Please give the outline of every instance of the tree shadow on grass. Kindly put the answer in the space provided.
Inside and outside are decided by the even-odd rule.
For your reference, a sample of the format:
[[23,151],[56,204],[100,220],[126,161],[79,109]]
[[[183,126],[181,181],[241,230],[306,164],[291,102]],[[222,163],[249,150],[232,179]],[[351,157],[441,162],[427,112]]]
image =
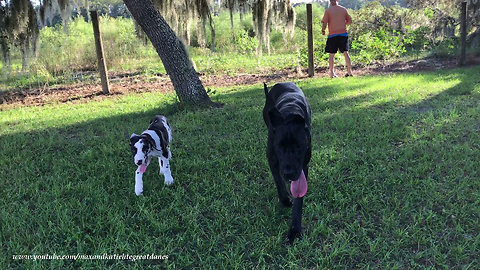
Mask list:
[[[0,191],[1,200],[2,250],[4,254],[26,254],[30,252],[75,254],[80,250],[87,254],[151,252],[157,248],[172,256],[171,263],[184,266],[221,265],[213,259],[223,251],[229,250],[232,256],[243,257],[245,266],[265,259],[275,265],[283,265],[290,259],[288,251],[274,247],[283,241],[289,220],[289,210],[280,210],[276,200],[276,193],[265,157],[266,132],[261,113],[265,101],[262,87],[252,86],[241,92],[230,91],[214,96],[227,105],[222,109],[202,109],[191,112],[172,105],[162,105],[155,109],[103,118],[72,125],[0,136],[0,169],[3,173]],[[443,73],[461,82],[450,88],[418,102],[389,101],[372,104],[378,90],[352,96],[347,93],[369,85],[363,81],[348,80],[353,86],[312,86],[307,82],[300,83],[313,106],[313,153],[308,194],[305,201],[305,238],[291,252],[302,257],[304,267],[339,265],[357,267],[359,263],[382,266],[394,265],[399,262],[402,267],[413,265],[432,266],[440,265],[457,266],[473,260],[478,229],[475,225],[478,215],[475,198],[479,198],[478,171],[474,161],[479,160],[478,81],[470,80],[479,69],[462,69]],[[163,187],[163,179],[158,176],[158,164],[150,165],[145,176],[145,197],[136,197],[133,191],[135,167],[132,163],[125,132],[141,132],[146,128],[151,117],[159,113],[166,114],[174,128],[172,170],[176,181],[173,187]],[[438,73],[424,73],[423,78],[428,81],[438,79]],[[458,244],[464,247],[462,256],[454,256]],[[63,262],[72,265],[94,265],[90,263]],[[60,262],[42,262],[55,267]],[[346,98],[334,96],[343,91]],[[18,266],[25,262],[8,262]]]
[[[356,251],[347,258],[353,261],[381,262],[382,266],[405,260],[401,267],[417,265],[428,266],[447,265],[451,267],[467,264],[475,258],[475,251],[471,248],[465,248],[460,257],[455,257],[455,246],[473,244],[471,235],[478,235],[478,230],[471,218],[478,219],[478,207],[473,203],[479,195],[479,185],[475,178],[480,174],[474,162],[480,158],[478,150],[479,132],[478,100],[479,96],[478,80],[472,80],[479,69],[463,69],[453,72],[460,82],[454,86],[426,99],[404,105],[395,101],[359,109],[332,119],[320,133],[328,133],[331,129],[335,130],[327,144],[320,145],[313,161],[323,165],[313,171],[320,181],[311,190],[313,194],[319,194],[316,203],[320,206],[313,209],[312,221],[325,224],[329,229],[315,233],[315,225],[311,229],[313,239],[318,237],[323,240],[316,243],[321,246],[335,240],[334,233],[344,232],[348,249]],[[423,74],[425,80],[437,80],[438,73]],[[369,252],[378,241],[385,243],[374,253]],[[342,257],[338,255],[336,262],[341,262]],[[458,230],[457,224],[462,225],[462,230]],[[387,253],[391,259],[384,258]],[[426,240],[419,242],[419,237]],[[346,241],[340,237],[339,242]]]
[[[415,101],[402,101],[401,97],[377,104],[370,104],[372,97],[380,93],[376,91],[361,95],[331,100],[331,96],[342,88],[322,88],[302,87],[312,105],[313,117],[312,130],[313,155],[311,163],[309,190],[305,202],[306,247],[321,250],[327,245],[344,245],[332,258],[329,253],[313,252],[309,258],[311,265],[317,265],[319,257],[329,258],[323,267],[330,267],[350,261],[350,267],[356,267],[355,262],[386,266],[401,262],[400,267],[409,267],[414,265],[431,266],[446,265],[453,267],[467,264],[476,258],[475,248],[471,248],[479,231],[474,221],[479,219],[477,201],[480,194],[477,163],[480,158],[480,131],[478,101],[480,97],[478,67],[451,71],[420,73],[423,82],[447,81],[454,80],[459,82],[442,91],[435,91]],[[464,247],[461,256],[456,256],[458,244]],[[274,183],[267,183],[265,187],[274,191]],[[383,244],[374,252],[370,252],[379,242]],[[263,196],[276,196],[273,191]],[[312,100],[320,91],[323,95]],[[274,221],[281,223],[283,216]],[[419,242],[419,237],[425,240]]]

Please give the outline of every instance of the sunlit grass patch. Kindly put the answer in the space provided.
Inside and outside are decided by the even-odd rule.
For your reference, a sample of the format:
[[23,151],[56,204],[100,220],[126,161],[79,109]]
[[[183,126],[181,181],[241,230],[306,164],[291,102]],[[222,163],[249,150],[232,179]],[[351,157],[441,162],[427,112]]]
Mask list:
[[[7,268],[86,267],[115,269],[130,266],[145,268],[155,265],[161,268],[339,268],[457,268],[478,266],[480,175],[478,163],[480,159],[480,94],[479,67],[412,74],[330,79],[310,79],[296,82],[304,91],[312,108],[312,157],[308,192],[305,199],[304,218],[305,236],[291,247],[284,246],[291,210],[280,207],[265,156],[266,132],[261,113],[264,102],[263,85],[244,86],[215,89],[214,99],[227,104],[221,109],[184,110],[177,107],[175,96],[155,93],[133,94],[84,103],[51,104],[40,107],[21,107],[0,111],[0,250],[5,256],[0,257],[0,264]],[[176,182],[172,187],[164,187],[156,164],[150,165],[144,178],[144,197],[134,196],[134,167],[126,139],[133,132],[144,131],[152,115],[165,113],[173,127],[172,172]],[[169,256],[167,261],[80,260],[12,261],[13,254],[48,254],[156,254]]]

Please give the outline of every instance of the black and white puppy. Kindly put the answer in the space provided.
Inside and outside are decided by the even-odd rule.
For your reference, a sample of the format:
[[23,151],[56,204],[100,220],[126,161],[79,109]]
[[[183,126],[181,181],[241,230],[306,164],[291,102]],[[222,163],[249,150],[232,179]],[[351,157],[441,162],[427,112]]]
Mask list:
[[[266,101],[263,111],[263,117],[268,129],[267,154],[268,163],[277,188],[279,201],[284,205],[288,207],[292,206],[291,195],[293,199],[292,219],[290,228],[288,234],[289,243],[292,244],[295,238],[301,237],[301,226],[303,199],[307,191],[308,168],[308,164],[311,158],[311,109],[301,89],[293,83],[278,83],[272,87],[269,93],[266,83],[264,86]],[[290,194],[285,187],[288,183],[290,186]]]
[[150,124],[147,130],[143,131],[141,135],[133,133],[130,138],[130,145],[132,153],[134,157],[134,162],[138,167],[135,174],[135,192],[137,196],[142,194],[143,190],[143,183],[142,178],[144,173],[152,158],[153,157],[157,157],[159,161],[160,173],[164,175],[164,181],[165,185],[172,185],[174,180],[171,174],[169,161],[171,158],[170,145],[172,138],[171,128],[166,117],[162,115],[156,115],[150,122]]

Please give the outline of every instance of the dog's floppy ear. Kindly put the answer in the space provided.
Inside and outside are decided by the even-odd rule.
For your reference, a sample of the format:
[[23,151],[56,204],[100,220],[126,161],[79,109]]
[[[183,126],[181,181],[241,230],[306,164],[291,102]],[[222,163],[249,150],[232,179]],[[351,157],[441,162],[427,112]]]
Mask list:
[[284,122],[284,120],[282,116],[278,110],[277,111],[276,107],[273,107],[273,108],[269,110],[268,114],[271,126],[274,128],[275,128],[283,122]]
[[137,137],[138,137],[138,135],[134,133],[132,133],[129,139],[130,144],[132,144],[133,140]]

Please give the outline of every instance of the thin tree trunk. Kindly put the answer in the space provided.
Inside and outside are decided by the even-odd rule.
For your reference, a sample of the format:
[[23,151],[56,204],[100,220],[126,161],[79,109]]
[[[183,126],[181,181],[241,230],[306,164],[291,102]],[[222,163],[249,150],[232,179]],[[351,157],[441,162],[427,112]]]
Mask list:
[[87,21],[89,22],[91,21],[90,14],[90,5],[89,0],[86,0],[85,3],[85,8],[87,16]]
[[197,25],[197,40],[198,44],[201,48],[205,48],[206,46],[207,41],[206,36],[206,20],[202,17],[198,20]]
[[161,59],[166,70],[172,82],[180,102],[190,105],[203,106],[218,106],[218,104],[213,103],[208,96],[193,66],[189,56],[184,46],[155,7],[150,0],[123,0],[131,14],[142,28],[152,43]]
[[11,70],[11,62],[10,49],[6,41],[7,40],[4,40],[0,39],[0,48],[2,52],[3,58],[3,65],[4,63],[3,69],[3,73],[5,76],[10,74]]
[[208,15],[209,20],[209,24],[211,32],[211,40],[210,47],[211,51],[215,52],[216,40],[215,33],[214,22],[211,14]]
[[271,9],[268,10],[265,29],[265,42],[267,50],[267,54],[270,55],[271,55],[270,37],[271,27],[271,22],[273,15],[273,10]]
[[234,29],[234,21],[233,8],[229,10],[230,16],[230,22],[232,35],[233,39],[235,38]]
[[189,20],[186,20],[181,23],[182,31],[183,35],[184,43],[186,46],[190,46],[190,37],[189,24]]
[[182,24],[181,22],[183,33],[184,39],[184,43],[187,47],[190,46],[191,42],[190,41],[190,18],[189,19],[190,13],[190,6],[187,0],[184,0],[186,9],[185,16],[187,17],[182,20],[181,18]]
[[28,47],[27,42],[29,41],[22,41],[22,43],[20,47],[20,49],[22,60],[22,69],[21,69],[24,74],[27,70],[28,62]]

